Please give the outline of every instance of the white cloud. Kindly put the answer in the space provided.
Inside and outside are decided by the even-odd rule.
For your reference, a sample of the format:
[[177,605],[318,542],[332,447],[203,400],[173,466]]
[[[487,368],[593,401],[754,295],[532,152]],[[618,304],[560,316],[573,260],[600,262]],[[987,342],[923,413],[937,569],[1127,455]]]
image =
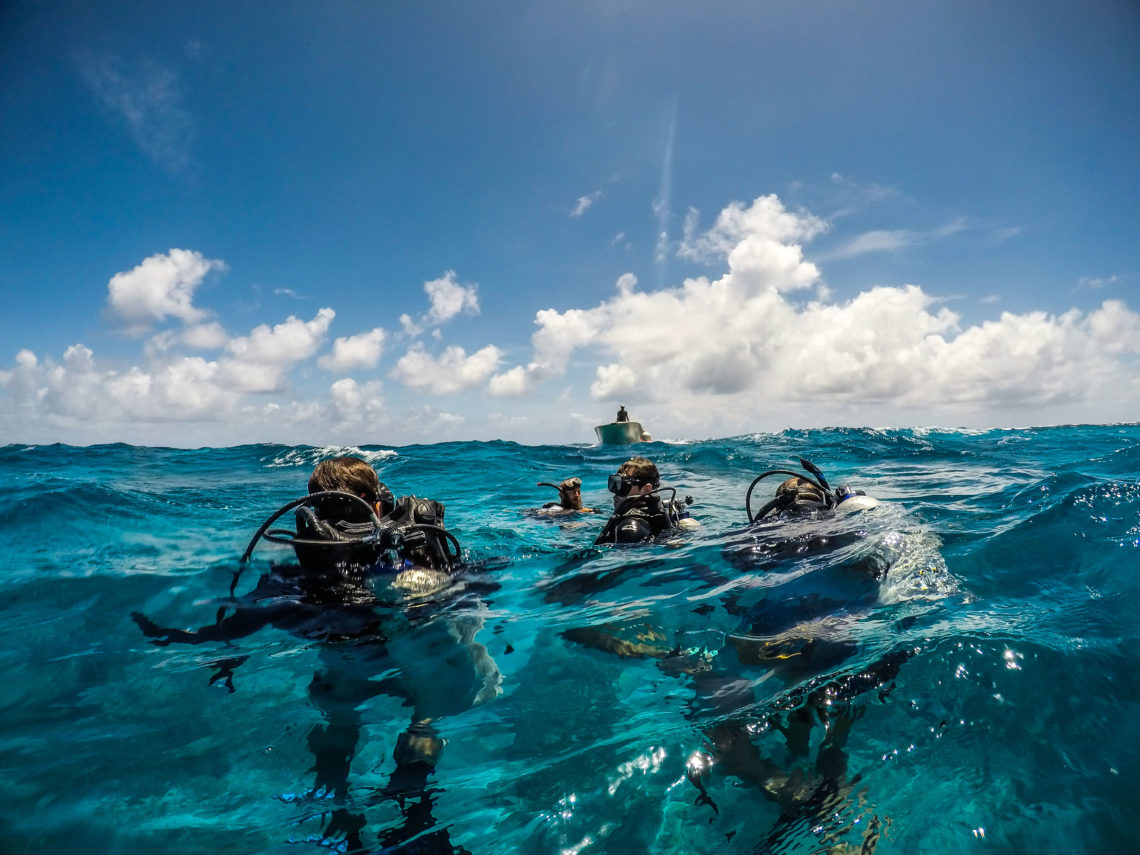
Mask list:
[[[842,303],[831,300],[804,248],[827,226],[808,213],[790,211],[772,196],[727,207],[704,234],[691,216],[681,251],[717,268],[672,287],[646,291],[632,274],[621,275],[609,296],[592,306],[536,311],[529,357],[504,367],[501,349],[491,344],[471,354],[456,345],[432,353],[422,341],[414,341],[390,374],[402,387],[344,377],[318,390],[306,385],[308,370],[327,338],[335,312],[323,307],[309,321],[292,317],[233,338],[193,302],[197,286],[216,263],[183,249],[155,257],[116,277],[108,300],[110,317],[141,329],[167,319],[179,322],[146,338],[135,362],[105,357],[78,343],[54,358],[23,348],[0,371],[0,436],[27,441],[125,441],[158,444],[220,444],[268,440],[307,442],[417,442],[424,412],[431,412],[437,439],[503,438],[543,441],[579,441],[599,401],[626,403],[656,436],[694,437],[836,424],[997,426],[1134,419],[1140,404],[1140,315],[1121,300],[1108,300],[1088,311],[1004,313],[970,327],[940,298],[915,285],[869,288]],[[332,370],[377,366],[387,339],[380,328],[336,340],[319,364]],[[476,307],[475,292],[447,274],[430,290],[431,307],[424,317],[441,321]],[[519,398],[501,413],[486,412],[486,398],[471,398],[469,411],[445,414],[424,408],[417,395],[458,393],[483,386],[491,396]],[[553,425],[541,415],[561,393],[573,418]]]
[[0,381],[16,414],[33,416],[38,421],[71,420],[83,424],[150,422],[182,422],[223,417],[238,400],[236,395],[218,387],[215,381],[217,366],[198,357],[180,358],[145,370],[135,365],[124,371],[98,363],[90,349],[79,344],[68,347],[60,364],[50,359],[38,360],[31,354],[18,361],[16,368]]
[[938,228],[926,231],[906,230],[874,230],[859,235],[846,241],[837,248],[826,254],[825,259],[845,259],[880,252],[895,252],[917,246],[921,246],[944,239],[961,232],[966,228],[965,220],[958,218]]
[[196,350],[221,350],[225,348],[230,339],[223,327],[215,321],[201,324],[195,324],[179,329],[169,329],[160,331],[149,338],[146,343],[144,353],[150,357],[157,357],[180,347],[184,347]]
[[1082,277],[1078,280],[1079,287],[1096,290],[1103,288],[1106,285],[1115,284],[1120,281],[1118,276],[1113,275],[1106,277],[1090,277],[1086,276]]
[[385,414],[385,403],[381,393],[383,388],[379,381],[371,381],[361,384],[350,378],[344,378],[332,383],[329,392],[329,401],[331,410],[341,424],[373,424]]
[[398,362],[392,372],[393,377],[411,388],[425,390],[435,394],[451,394],[479,385],[496,370],[501,361],[501,353],[497,347],[487,346],[469,356],[461,346],[448,346],[440,357],[429,355],[418,341]]
[[265,324],[259,325],[246,337],[232,339],[227,346],[225,355],[218,364],[220,382],[228,388],[244,392],[271,392],[281,389],[289,371],[293,365],[314,355],[319,348],[335,315],[331,308],[321,308],[313,320],[305,322],[291,316],[286,321],[271,328]]
[[478,289],[477,285],[461,285],[458,281],[455,271],[449,269],[442,278],[425,282],[423,287],[430,300],[429,310],[417,320],[406,314],[401,315],[400,321],[405,333],[412,337],[420,335],[426,328],[440,325],[463,313],[476,316],[480,311],[477,293]]
[[1140,314],[1129,309],[1122,300],[1107,300],[1095,311],[1089,315],[1088,328],[1095,341],[1108,352],[1116,354],[1140,353]]
[[115,274],[108,283],[107,312],[113,321],[122,325],[129,334],[140,334],[148,330],[157,322],[172,318],[188,323],[197,323],[209,314],[192,305],[194,293],[209,272],[215,270],[224,271],[226,266],[223,261],[206,259],[200,252],[172,248],[168,253],[152,255],[132,270]]
[[478,314],[480,310],[477,295],[477,285],[461,285],[457,282],[455,271],[448,270],[443,278],[424,283],[424,289],[430,300],[430,307],[427,317],[428,323],[432,325],[443,323],[453,318],[462,312],[473,315]]
[[376,328],[368,332],[349,337],[339,337],[335,340],[332,354],[319,358],[318,363],[321,367],[334,372],[348,371],[354,368],[375,368],[379,361],[387,335],[383,328]]
[[189,112],[184,108],[177,74],[171,69],[150,60],[129,66],[114,56],[96,57],[85,54],[78,57],[77,64],[80,75],[99,101],[124,123],[132,140],[146,155],[176,175],[186,173],[192,165],[190,152],[196,126]]
[[756,198],[747,208],[743,203],[734,202],[720,213],[713,228],[702,234],[698,233],[698,212],[691,208],[686,217],[683,240],[677,255],[699,261],[718,263],[754,243],[768,243],[795,248],[827,230],[828,226],[824,221],[805,212],[789,212],[775,194]]
[[180,339],[181,343],[190,348],[208,350],[219,350],[225,348],[229,341],[229,336],[221,325],[215,322],[214,323],[198,324],[187,327],[181,332]]
[[639,377],[633,369],[626,365],[618,364],[598,366],[596,373],[596,381],[591,387],[591,394],[595,399],[610,400],[625,398],[638,393],[640,389]]
[[528,366],[516,366],[503,373],[491,377],[488,383],[488,393],[496,397],[515,397],[524,395],[532,391],[536,384],[548,375],[542,372],[536,363],[532,363]]
[[[1140,347],[1140,317],[1115,300],[1092,312],[1002,314],[999,320],[962,330],[960,317],[916,285],[872,288],[839,305],[820,297],[818,269],[804,258],[800,244],[825,228],[815,217],[787,211],[774,197],[761,197],[749,207],[730,205],[707,234],[688,229],[682,251],[694,258],[727,260],[728,271],[718,279],[690,278],[677,288],[641,292],[631,276],[619,281],[615,296],[594,308],[537,312],[532,361],[495,376],[490,391],[501,395],[531,392],[539,381],[565,374],[572,351],[583,347],[601,356],[590,393],[595,399],[658,402],[676,418],[694,425],[714,402],[725,422],[742,428],[772,419],[774,408],[791,413],[812,407],[822,423],[836,423],[841,413],[855,413],[863,423],[876,423],[889,410],[894,413],[1023,413],[1033,422],[1045,408],[1055,411],[1126,387],[1136,396],[1128,364],[1113,355],[1134,356]],[[789,296],[816,285],[817,298],[800,303]]]
[[575,218],[580,217],[599,199],[604,195],[600,190],[586,196],[579,197],[574,208],[571,211],[570,216]]
[[836,259],[849,258],[877,252],[884,252],[897,251],[907,247],[915,242],[915,233],[908,230],[874,230],[859,235],[847,241],[840,247],[831,253],[831,257]]
[[[538,311],[536,319],[539,329],[531,337],[534,360],[527,366],[516,366],[490,379],[487,392],[497,397],[520,396],[531,392],[539,382],[549,377],[565,373],[570,356],[575,349],[587,345],[594,340],[600,321],[598,317],[600,310],[587,311],[571,310],[561,313],[551,309]],[[632,277],[622,278],[622,285],[636,280]]]
[[212,362],[199,356],[167,356],[154,347],[148,364],[121,368],[112,363],[97,360],[93,351],[80,343],[67,348],[60,363],[49,358],[39,359],[30,349],[19,352],[14,369],[0,373],[0,384],[10,409],[9,416],[17,421],[30,417],[42,425],[70,425],[76,429],[95,429],[107,425],[129,426],[139,423],[241,422],[246,394],[276,391],[284,385],[291,367],[313,355],[335,313],[324,308],[308,324],[292,317],[273,327],[259,326],[246,337],[231,340],[222,358]]

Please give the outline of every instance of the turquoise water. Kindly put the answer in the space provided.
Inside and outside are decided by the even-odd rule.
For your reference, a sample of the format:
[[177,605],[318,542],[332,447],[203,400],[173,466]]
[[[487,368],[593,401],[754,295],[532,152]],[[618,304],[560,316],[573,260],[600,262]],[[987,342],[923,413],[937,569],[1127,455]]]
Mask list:
[[[1133,653],[1139,641],[1140,425],[980,432],[829,430],[638,446],[692,504],[700,528],[659,544],[596,551],[590,545],[605,516],[548,519],[526,512],[555,497],[535,483],[580,475],[587,504],[607,506],[605,480],[630,449],[577,446],[525,447],[503,442],[344,449],[264,445],[188,451],[131,446],[0,448],[0,525],[7,547],[0,583],[0,852],[299,853],[323,851],[649,853],[858,852],[1112,852],[1131,851],[1140,803],[1140,683]],[[369,459],[394,491],[439,499],[473,567],[447,598],[400,608],[365,603],[379,623],[336,636],[343,614],[332,608],[325,635],[272,624],[231,642],[153,644],[130,617],[136,611],[164,627],[191,629],[214,624],[249,538],[270,512],[303,493],[313,463],[341,452]],[[851,483],[884,501],[821,544],[779,545],[780,532],[744,533],[747,486],[765,468],[794,467],[801,454],[815,462],[833,484]],[[427,710],[444,746],[423,791],[393,795],[394,752],[413,715]],[[290,602],[288,593],[250,603],[257,580],[290,558],[286,548],[261,544],[235,590],[251,608]],[[322,738],[339,735],[344,764],[340,778],[316,770]],[[850,570],[869,562],[884,574],[875,584]]]

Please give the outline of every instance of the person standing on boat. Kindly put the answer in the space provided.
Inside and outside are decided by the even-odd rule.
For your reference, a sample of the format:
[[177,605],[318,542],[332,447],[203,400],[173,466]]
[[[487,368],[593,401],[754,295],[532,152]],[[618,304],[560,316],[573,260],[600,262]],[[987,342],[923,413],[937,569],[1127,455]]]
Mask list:
[[[652,461],[643,457],[634,457],[619,466],[617,473],[609,477],[608,487],[614,494],[614,512],[597,538],[594,544],[629,544],[650,540],[663,532],[677,528],[695,528],[700,524],[690,517],[685,506],[693,501],[688,496],[684,502],[676,500],[676,489],[669,487],[661,488],[659,471]],[[660,492],[669,492],[673,497],[663,500]]]
[[626,422],[629,420],[627,411],[623,404],[619,406],[619,409],[615,421],[618,422]]

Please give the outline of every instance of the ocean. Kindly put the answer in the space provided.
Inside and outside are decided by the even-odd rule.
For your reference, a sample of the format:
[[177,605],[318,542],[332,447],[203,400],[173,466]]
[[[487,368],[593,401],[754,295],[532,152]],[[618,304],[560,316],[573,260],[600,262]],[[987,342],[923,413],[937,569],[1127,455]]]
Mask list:
[[[6,853],[311,853],[327,852],[612,853],[1097,853],[1133,851],[1140,817],[1140,619],[1140,424],[982,431],[829,429],[626,446],[522,446],[505,441],[331,448],[256,445],[217,449],[8,445],[0,449],[0,530],[7,545],[0,581],[0,851]],[[276,509],[303,495],[314,463],[344,453],[367,459],[394,492],[439,500],[465,560],[465,570],[443,591],[404,590],[299,606],[289,546],[261,541],[244,569],[238,562],[257,529]],[[701,526],[633,547],[593,547],[607,514],[543,515],[535,511],[557,494],[536,484],[579,476],[587,506],[611,508],[606,477],[634,452],[651,458]],[[833,519],[748,524],[748,514],[770,498],[780,477],[753,480],[769,469],[801,470],[801,456],[816,465],[831,485],[848,484],[880,500],[879,506]],[[246,621],[240,634],[191,633],[237,615]]]

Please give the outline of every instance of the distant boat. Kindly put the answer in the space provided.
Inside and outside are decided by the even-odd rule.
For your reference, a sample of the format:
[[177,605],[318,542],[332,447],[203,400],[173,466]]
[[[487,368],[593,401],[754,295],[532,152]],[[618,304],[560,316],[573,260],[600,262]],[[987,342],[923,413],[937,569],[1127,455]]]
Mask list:
[[596,426],[595,430],[599,443],[607,445],[624,445],[639,442],[646,442],[651,440],[650,434],[643,430],[641,423],[636,421],[615,421],[610,423]]

